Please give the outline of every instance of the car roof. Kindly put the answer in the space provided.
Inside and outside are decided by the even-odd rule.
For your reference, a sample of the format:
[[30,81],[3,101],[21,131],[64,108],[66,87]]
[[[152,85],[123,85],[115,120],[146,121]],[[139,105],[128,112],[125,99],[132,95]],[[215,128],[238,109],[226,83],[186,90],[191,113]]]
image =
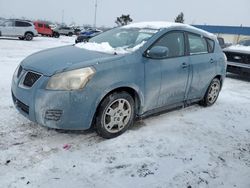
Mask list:
[[150,22],[144,22],[132,23],[128,25],[122,27],[125,28],[141,28],[158,29],[167,29],[174,28],[187,29],[198,33],[207,37],[215,39],[217,37],[213,34],[208,32],[201,29],[199,29],[190,25],[186,24],[170,22],[162,21],[154,21]]
[[7,20],[14,21],[20,21],[24,22],[33,23],[33,22],[29,20],[15,19],[7,19],[4,21],[9,21]]

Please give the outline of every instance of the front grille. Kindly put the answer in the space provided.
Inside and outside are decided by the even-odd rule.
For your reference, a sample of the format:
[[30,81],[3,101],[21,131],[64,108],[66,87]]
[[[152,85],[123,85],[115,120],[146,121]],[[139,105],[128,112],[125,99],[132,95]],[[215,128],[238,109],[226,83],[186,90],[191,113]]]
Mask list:
[[28,87],[32,87],[37,80],[41,77],[41,75],[33,72],[27,72],[27,74],[25,76],[23,83],[24,86]]
[[12,92],[12,97],[14,102],[17,107],[27,114],[29,114],[29,107],[30,106],[26,105],[16,98]]
[[23,69],[22,66],[19,66],[17,74],[17,78],[19,78],[21,74]]
[[225,52],[226,56],[227,56],[227,60],[231,62],[236,62],[246,64],[250,64],[250,54],[239,53],[233,52]]
[[63,112],[62,110],[47,110],[45,114],[45,119],[50,120],[56,121],[60,120],[61,116]]

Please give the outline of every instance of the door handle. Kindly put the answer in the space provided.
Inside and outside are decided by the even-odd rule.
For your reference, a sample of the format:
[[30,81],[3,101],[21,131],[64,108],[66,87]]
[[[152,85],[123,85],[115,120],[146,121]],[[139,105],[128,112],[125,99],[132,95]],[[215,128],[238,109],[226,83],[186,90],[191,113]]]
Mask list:
[[184,69],[188,67],[189,65],[185,62],[182,63],[182,68]]
[[210,59],[210,61],[208,61],[212,64],[216,62],[215,61],[214,59]]

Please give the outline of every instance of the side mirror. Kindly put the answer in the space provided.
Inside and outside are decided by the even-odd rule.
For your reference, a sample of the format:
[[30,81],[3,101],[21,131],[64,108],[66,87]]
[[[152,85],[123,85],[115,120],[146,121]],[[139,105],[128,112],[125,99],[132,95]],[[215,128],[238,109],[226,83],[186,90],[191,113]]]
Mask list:
[[168,57],[169,53],[169,49],[167,47],[161,46],[155,46],[153,47],[145,53],[146,57],[147,57],[155,59],[160,59]]

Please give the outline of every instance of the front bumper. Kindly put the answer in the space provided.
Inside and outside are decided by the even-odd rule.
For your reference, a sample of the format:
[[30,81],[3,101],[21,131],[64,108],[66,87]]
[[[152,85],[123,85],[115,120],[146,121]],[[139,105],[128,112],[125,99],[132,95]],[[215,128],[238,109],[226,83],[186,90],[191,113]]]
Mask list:
[[[19,112],[30,120],[43,126],[57,129],[78,130],[86,130],[91,126],[95,111],[96,107],[96,99],[94,93],[91,89],[86,87],[82,90],[78,91],[54,91],[43,89],[46,87],[49,77],[43,76],[35,82],[35,84],[30,88],[20,87],[20,81],[22,78],[18,79],[14,75],[11,88],[13,101],[15,105]],[[20,77],[24,76],[23,73]]]
[[250,74],[250,64],[246,64],[235,62],[229,62],[228,60],[227,65],[227,72],[229,72],[237,74]]

